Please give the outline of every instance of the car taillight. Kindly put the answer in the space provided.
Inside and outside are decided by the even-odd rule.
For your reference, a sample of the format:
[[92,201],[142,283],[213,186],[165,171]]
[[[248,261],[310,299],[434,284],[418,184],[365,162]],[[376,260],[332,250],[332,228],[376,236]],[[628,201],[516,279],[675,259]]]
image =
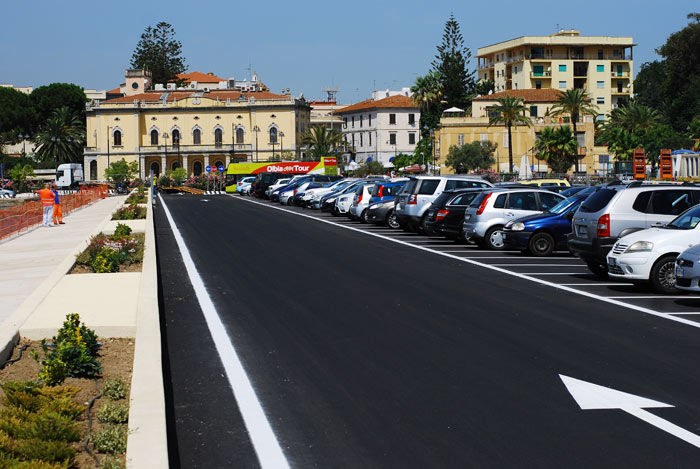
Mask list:
[[445,218],[449,213],[449,210],[444,210],[438,210],[438,211],[436,215],[436,220],[441,220]]
[[295,189],[293,193],[295,196],[297,194],[297,190]]
[[407,204],[417,204],[417,196],[414,194],[412,194],[411,196],[410,194]]
[[599,218],[597,226],[597,237],[610,237],[610,218],[609,214],[605,214]]
[[479,206],[478,211],[477,209],[476,215],[481,215],[485,209],[486,207],[486,205],[492,193],[487,193]]
[[380,186],[377,194],[377,197],[383,197],[383,190],[384,186]]
[[358,194],[360,195],[355,197],[357,198],[356,203],[360,204],[359,203],[362,201],[363,197],[363,194]]

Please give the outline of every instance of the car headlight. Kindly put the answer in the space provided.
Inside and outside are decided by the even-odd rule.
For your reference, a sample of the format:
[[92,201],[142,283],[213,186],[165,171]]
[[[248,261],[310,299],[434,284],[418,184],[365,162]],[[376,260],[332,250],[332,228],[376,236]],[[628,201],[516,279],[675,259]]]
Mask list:
[[368,208],[368,210],[372,210],[377,208],[379,206],[376,204],[372,204],[374,205],[370,205]]
[[625,253],[632,252],[649,252],[653,250],[654,244],[648,241],[637,241],[629,246],[626,250]]
[[524,223],[520,222],[516,222],[512,224],[510,228],[513,231],[522,231],[526,228],[525,227]]

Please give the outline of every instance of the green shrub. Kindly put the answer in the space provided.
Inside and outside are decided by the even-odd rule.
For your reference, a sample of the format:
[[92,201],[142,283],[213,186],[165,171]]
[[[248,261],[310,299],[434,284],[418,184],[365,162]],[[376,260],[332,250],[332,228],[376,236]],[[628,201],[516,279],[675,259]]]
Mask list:
[[0,468],[7,469],[64,469],[68,466],[60,463],[50,463],[36,460],[30,461],[22,461],[16,458],[10,456],[4,453],[0,452]]
[[123,220],[146,219],[146,208],[136,205],[131,205],[129,206],[122,207],[115,211],[112,218],[114,220]]
[[105,469],[125,469],[125,465],[122,461],[111,456],[108,456],[103,459],[100,464],[100,468]]
[[[85,323],[81,323],[79,313],[66,314],[66,319],[59,330],[57,335],[53,339],[54,343],[76,340],[84,344],[91,355],[96,356],[101,346],[98,341],[98,338],[94,330],[88,328]],[[77,388],[74,388],[78,393]]]
[[50,386],[55,386],[64,382],[67,376],[67,368],[66,363],[61,360],[58,356],[53,356],[55,357],[47,358],[43,363],[43,365],[38,374],[39,379],[47,385]]
[[127,204],[132,205],[142,204],[146,203],[146,196],[141,193],[137,193],[135,194],[131,194],[128,198],[127,196],[126,202]]
[[120,257],[118,252],[109,248],[102,248],[91,261],[90,266],[95,273],[110,273],[119,271]]
[[98,410],[97,415],[99,421],[105,423],[125,423],[128,421],[129,409],[126,405],[112,402],[107,402]]
[[106,425],[100,432],[94,435],[93,440],[94,448],[98,451],[105,453],[116,454],[122,454],[126,451],[127,437],[127,427],[124,425]]
[[118,272],[121,265],[129,265],[143,260],[145,235],[143,233],[133,234],[124,234],[129,227],[119,223],[114,235],[108,236],[101,233],[92,237],[86,249],[76,257],[76,264],[88,266],[95,272],[99,273]]
[[121,238],[127,236],[131,234],[132,230],[129,226],[124,224],[118,223],[114,233],[113,238]]
[[112,400],[118,400],[125,399],[127,395],[127,388],[123,380],[119,376],[115,376],[109,378],[105,380],[103,387],[103,395],[108,398]]
[[3,404],[23,409],[29,412],[35,412],[42,407],[41,391],[40,393],[41,386],[39,383],[28,381],[16,381],[14,382],[8,382],[0,384],[0,386],[4,392],[5,396],[3,400]]

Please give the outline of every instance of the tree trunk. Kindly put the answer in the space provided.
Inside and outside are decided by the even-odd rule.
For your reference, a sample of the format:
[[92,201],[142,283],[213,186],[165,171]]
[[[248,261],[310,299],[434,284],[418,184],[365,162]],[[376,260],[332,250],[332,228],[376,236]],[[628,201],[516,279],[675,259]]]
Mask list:
[[509,168],[508,172],[510,173],[513,172],[513,164],[512,143],[511,126],[510,124],[507,126],[508,130],[508,134],[509,154]]
[[576,141],[575,167],[575,173],[579,173],[579,158],[578,149],[579,147],[577,133],[577,117],[579,117],[572,114],[571,116],[573,125],[574,137]]

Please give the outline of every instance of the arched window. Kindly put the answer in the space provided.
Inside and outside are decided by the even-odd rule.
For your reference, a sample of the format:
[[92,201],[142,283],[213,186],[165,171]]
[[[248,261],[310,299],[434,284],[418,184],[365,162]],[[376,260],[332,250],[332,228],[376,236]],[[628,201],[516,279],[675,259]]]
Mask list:
[[150,134],[151,138],[151,145],[158,145],[158,131],[154,129],[155,130],[152,130]]
[[278,135],[276,126],[269,129],[270,143],[272,144],[276,144],[277,142],[277,135]]
[[201,144],[201,132],[199,129],[195,129],[193,132],[193,141],[195,145],[197,145]]
[[97,161],[93,159],[90,163],[89,169],[90,173],[90,180],[97,180]]
[[174,161],[171,166],[171,169],[174,170],[179,168],[180,166],[180,162],[178,161]]
[[172,130],[172,138],[173,146],[179,146],[180,142],[180,131],[176,129]]
[[122,135],[121,131],[117,130],[115,130],[113,134],[113,145],[116,146],[121,146],[122,144]]
[[236,129],[236,142],[240,144],[242,144],[244,140],[244,129],[241,127],[240,127]]
[[214,166],[218,168],[219,167],[224,165],[224,163],[222,161],[218,160],[214,163]]
[[157,177],[158,177],[160,172],[159,169],[159,165],[157,162],[153,162],[150,167],[151,172]]
[[196,161],[193,165],[193,172],[195,176],[198,176],[202,174],[202,164],[200,161]]
[[215,144],[216,146],[220,146],[222,145],[223,133],[221,129],[219,128],[217,128],[214,133],[215,139]]

